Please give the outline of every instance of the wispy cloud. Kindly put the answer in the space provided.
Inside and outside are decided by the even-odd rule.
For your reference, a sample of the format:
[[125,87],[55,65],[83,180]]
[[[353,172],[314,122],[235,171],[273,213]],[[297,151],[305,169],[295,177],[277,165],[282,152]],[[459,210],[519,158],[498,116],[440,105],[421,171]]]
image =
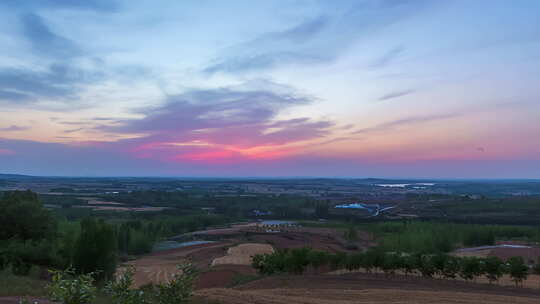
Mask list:
[[81,55],[82,51],[74,42],[53,32],[44,21],[42,17],[34,13],[25,13],[20,16],[21,22],[23,26],[23,35],[31,44],[34,49],[42,54],[56,58],[60,58],[64,59]]
[[371,68],[381,68],[386,66],[395,60],[404,53],[405,49],[403,46],[398,46],[391,49],[380,57],[374,60],[370,65]]
[[9,132],[23,131],[28,130],[31,128],[27,126],[10,125],[12,126],[1,128],[0,127],[0,131]]
[[350,134],[363,134],[375,132],[379,132],[392,130],[399,127],[411,125],[431,122],[450,119],[455,118],[462,115],[455,113],[450,113],[448,114],[440,114],[421,116],[414,116],[387,122],[372,127],[356,130]]
[[383,101],[391,99],[393,99],[405,96],[411,94],[415,92],[415,90],[409,89],[410,90],[405,90],[392,92],[384,95],[378,98],[378,101]]
[[265,69],[280,64],[284,64],[294,62],[316,63],[316,62],[328,60],[326,55],[309,52],[304,47],[313,43],[316,37],[328,24],[329,18],[325,16],[321,16],[315,19],[307,21],[284,31],[272,32],[263,35],[253,40],[234,47],[226,51],[226,55],[203,70],[207,73],[224,72],[238,72],[250,70]]
[[74,133],[79,132],[84,130],[86,129],[82,127],[80,128],[70,129],[62,131],[65,133]]
[[70,9],[91,10],[105,12],[118,10],[119,6],[118,1],[114,0],[74,0],[66,1],[48,0],[30,1],[8,0],[4,0],[0,2],[0,6],[5,6],[14,9],[34,10],[37,9]]
[[[309,64],[329,62],[335,60],[348,46],[390,24],[397,22],[407,16],[418,11],[418,8],[425,5],[425,1],[385,1],[370,0],[356,3],[346,11],[321,16],[317,18],[304,21],[286,30],[266,33],[254,39],[226,49],[204,70],[207,74],[219,72],[234,73],[265,69],[287,64]],[[373,63],[373,66],[383,66],[398,56],[405,49],[400,46],[393,49]]]
[[19,105],[38,101],[42,99],[73,100],[77,98],[78,86],[85,83],[89,83],[95,81],[101,77],[99,74],[85,71],[61,64],[54,64],[49,66],[46,70],[37,70],[8,68],[0,69],[0,103],[15,104]]

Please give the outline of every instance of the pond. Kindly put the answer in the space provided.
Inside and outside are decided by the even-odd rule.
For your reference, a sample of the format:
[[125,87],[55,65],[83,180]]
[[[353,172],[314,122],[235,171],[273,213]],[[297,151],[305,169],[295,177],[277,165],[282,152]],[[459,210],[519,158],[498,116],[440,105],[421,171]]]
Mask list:
[[204,244],[213,243],[213,241],[204,241],[200,240],[198,241],[177,242],[175,241],[165,241],[159,242],[155,244],[152,250],[153,252],[158,251],[180,248],[190,246]]

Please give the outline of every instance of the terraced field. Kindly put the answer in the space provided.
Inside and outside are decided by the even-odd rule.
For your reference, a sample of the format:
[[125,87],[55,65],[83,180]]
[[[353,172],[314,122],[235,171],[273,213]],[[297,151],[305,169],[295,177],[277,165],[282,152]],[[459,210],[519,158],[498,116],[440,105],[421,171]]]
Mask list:
[[[168,282],[176,270],[177,265],[182,262],[188,260],[197,264],[198,268],[208,267],[211,261],[215,258],[224,255],[224,247],[230,243],[212,243],[208,244],[198,245],[182,248],[161,251],[126,263],[135,267],[136,271],[134,279],[135,286],[141,286],[150,283],[155,283]],[[193,259],[193,256],[197,256],[197,259]]]

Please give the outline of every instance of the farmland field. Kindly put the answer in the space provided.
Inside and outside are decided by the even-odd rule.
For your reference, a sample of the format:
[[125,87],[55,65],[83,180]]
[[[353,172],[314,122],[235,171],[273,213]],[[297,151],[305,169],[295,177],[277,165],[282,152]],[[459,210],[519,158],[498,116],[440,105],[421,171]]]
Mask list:
[[225,264],[240,265],[251,265],[253,255],[271,253],[275,251],[271,245],[265,244],[245,243],[247,244],[241,244],[234,247],[229,248],[226,256],[220,257],[213,260],[212,266]]

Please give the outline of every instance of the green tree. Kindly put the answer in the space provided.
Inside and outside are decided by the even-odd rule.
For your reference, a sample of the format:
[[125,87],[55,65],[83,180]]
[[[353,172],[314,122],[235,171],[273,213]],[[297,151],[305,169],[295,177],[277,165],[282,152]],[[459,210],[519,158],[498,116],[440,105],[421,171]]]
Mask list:
[[327,253],[323,251],[310,250],[307,257],[310,265],[317,270],[322,266],[328,263],[329,258]]
[[116,269],[117,257],[117,238],[113,227],[102,220],[97,220],[93,218],[86,218],[81,223],[81,232],[75,245],[73,263],[74,268],[80,273],[96,273],[96,277],[100,280],[112,278]]
[[460,259],[460,267],[459,276],[465,280],[468,281],[475,279],[482,271],[481,269],[481,265],[479,259],[475,257],[465,257]]
[[357,270],[361,268],[363,263],[363,260],[365,255],[361,253],[354,253],[356,254],[352,254],[348,255],[347,259],[346,268],[350,271]]
[[337,252],[339,253],[331,254],[329,258],[332,269],[339,269],[345,266],[345,264],[347,260],[347,254],[343,252]]
[[379,265],[381,260],[379,257],[380,253],[378,250],[372,249],[368,249],[370,250],[366,251],[362,260],[362,268],[364,268],[367,273],[371,273],[374,268],[376,269]]
[[59,264],[56,245],[57,233],[57,223],[49,211],[43,207],[36,193],[29,191],[13,191],[7,192],[0,198],[0,269],[4,268],[8,265],[11,265],[12,273],[20,275],[24,275],[28,273],[32,265],[39,265],[46,266]]
[[294,274],[302,274],[305,270],[309,263],[308,255],[311,249],[308,248],[299,248],[293,249],[288,251],[286,257],[285,263],[287,272]]
[[404,254],[402,258],[403,258],[402,262],[402,266],[401,268],[405,274],[407,276],[411,274],[415,271],[417,267],[416,260],[414,256],[409,254]]
[[402,259],[400,254],[391,252],[393,253],[386,253],[381,267],[385,275],[394,275],[396,271],[397,270],[401,268],[402,263]]
[[319,202],[318,204],[317,202],[315,209],[315,213],[318,218],[327,218],[329,214],[329,203],[327,202]]
[[484,259],[483,263],[484,271],[490,283],[497,281],[502,277],[503,273],[503,264],[504,264],[502,260],[495,256],[491,256]]
[[7,240],[12,239],[27,240],[54,239],[56,236],[56,222],[49,211],[43,207],[36,193],[29,191],[15,191],[11,192],[7,192],[0,201],[0,240]]
[[436,272],[438,275],[443,276],[444,274],[445,267],[448,259],[448,255],[439,253],[433,256],[432,257],[432,262]]
[[[536,263],[533,267],[532,270],[535,275],[540,275],[540,258],[539,256]],[[539,283],[539,288],[540,286],[540,281]]]
[[428,255],[424,255],[420,254],[417,258],[417,267],[422,276],[426,278],[432,278],[435,273],[436,273],[436,269],[433,263],[433,261],[432,256]]
[[517,256],[519,257],[511,257],[507,262],[508,272],[510,276],[516,285],[517,286],[525,280],[528,276],[528,268],[523,259],[524,258]]
[[447,279],[455,279],[460,269],[460,259],[457,257],[452,256],[448,256],[445,262],[444,267],[442,274],[443,277]]
[[198,276],[198,272],[194,266],[190,263],[184,263],[177,266],[178,271],[168,283],[161,284],[157,286],[157,299],[159,304],[175,304],[186,303],[191,297],[193,293],[194,283]]
[[278,250],[273,253],[269,254],[263,254],[255,255],[252,260],[252,265],[259,273],[269,275],[277,273],[286,272],[286,261],[288,252],[284,250]]

